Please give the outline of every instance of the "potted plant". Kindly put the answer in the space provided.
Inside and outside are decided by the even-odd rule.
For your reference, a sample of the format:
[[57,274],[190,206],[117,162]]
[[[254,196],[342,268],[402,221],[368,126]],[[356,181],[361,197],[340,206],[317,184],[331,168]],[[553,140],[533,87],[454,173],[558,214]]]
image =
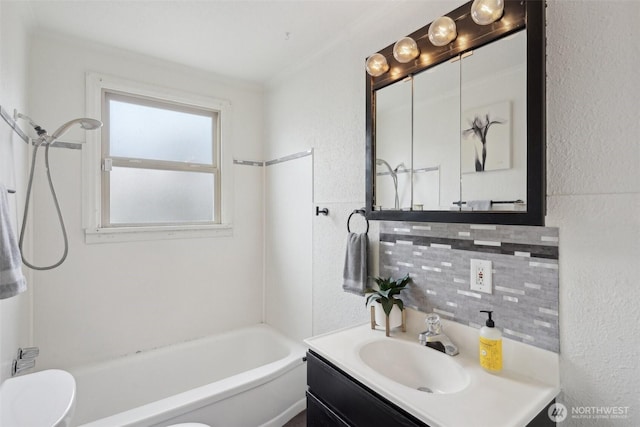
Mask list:
[[372,329],[377,325],[385,325],[386,335],[389,336],[389,330],[394,327],[403,326],[403,332],[405,327],[404,316],[404,303],[398,296],[411,280],[408,274],[406,276],[395,280],[391,278],[377,277],[373,278],[377,285],[378,289],[367,288],[364,292],[369,294],[366,298],[365,302],[366,306],[371,306],[371,323]]

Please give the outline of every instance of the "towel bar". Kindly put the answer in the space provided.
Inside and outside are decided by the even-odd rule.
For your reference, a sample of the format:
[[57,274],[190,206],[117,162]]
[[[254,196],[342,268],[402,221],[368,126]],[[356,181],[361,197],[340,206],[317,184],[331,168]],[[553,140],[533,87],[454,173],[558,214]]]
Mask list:
[[357,213],[363,215],[364,218],[365,216],[365,219],[367,226],[365,233],[368,233],[369,229],[369,222],[365,215],[365,210],[364,208],[362,209],[357,209],[352,212],[349,216],[347,222],[347,229],[350,234],[350,221],[353,215]]

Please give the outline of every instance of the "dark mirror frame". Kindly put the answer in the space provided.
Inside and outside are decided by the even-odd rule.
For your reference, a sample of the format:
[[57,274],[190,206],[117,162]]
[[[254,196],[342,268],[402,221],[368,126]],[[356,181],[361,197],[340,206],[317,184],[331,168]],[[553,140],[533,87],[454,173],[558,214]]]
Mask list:
[[[492,224],[525,225],[543,226],[546,212],[546,129],[545,64],[546,60],[545,29],[545,2],[538,0],[504,0],[505,8],[503,17],[495,23],[485,26],[476,25],[470,17],[471,1],[446,15],[456,21],[459,37],[447,46],[435,47],[428,42],[428,25],[409,35],[417,42],[422,54],[428,53],[430,59],[427,63],[417,60],[404,64],[395,61],[392,54],[393,44],[379,51],[387,58],[391,71],[377,77],[366,75],[366,198],[365,215],[367,219],[374,220]],[[525,212],[489,211],[485,212],[461,211],[375,210],[375,91],[441,63],[467,51],[475,49],[516,32],[526,28],[527,37],[527,208]],[[460,34],[466,35],[466,41],[461,40]]]

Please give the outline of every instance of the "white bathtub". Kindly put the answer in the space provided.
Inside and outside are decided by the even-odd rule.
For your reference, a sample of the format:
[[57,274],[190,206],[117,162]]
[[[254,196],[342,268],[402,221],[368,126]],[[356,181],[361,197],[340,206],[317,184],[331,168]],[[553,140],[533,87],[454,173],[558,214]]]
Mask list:
[[266,324],[251,327],[95,364],[69,369],[77,382],[77,403],[72,425],[88,427],[121,427],[164,426],[184,422],[199,422],[222,427],[279,427],[305,408],[306,367],[303,361],[305,347],[288,339]]

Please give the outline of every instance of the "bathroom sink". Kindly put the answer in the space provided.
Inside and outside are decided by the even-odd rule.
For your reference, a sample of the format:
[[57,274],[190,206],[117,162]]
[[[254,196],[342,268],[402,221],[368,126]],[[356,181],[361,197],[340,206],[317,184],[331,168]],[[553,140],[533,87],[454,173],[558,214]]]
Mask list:
[[69,425],[75,407],[76,391],[75,380],[71,374],[63,370],[51,369],[30,374],[15,377],[5,380],[0,387],[0,426],[26,426],[65,427]]
[[381,339],[364,344],[359,350],[359,357],[366,365],[387,378],[406,387],[428,393],[443,394],[456,393],[466,388],[470,382],[470,375],[452,357],[433,349],[409,342],[391,339]]

